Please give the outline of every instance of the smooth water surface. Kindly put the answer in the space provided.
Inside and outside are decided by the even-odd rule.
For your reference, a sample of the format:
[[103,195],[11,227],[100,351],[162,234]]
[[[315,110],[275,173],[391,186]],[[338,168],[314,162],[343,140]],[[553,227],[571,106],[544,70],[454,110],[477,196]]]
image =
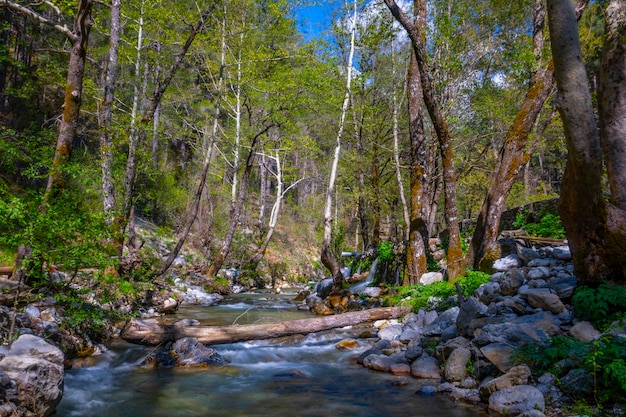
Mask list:
[[[149,369],[141,366],[141,361],[151,348],[116,342],[90,366],[67,370],[64,396],[57,410],[57,416],[147,417],[220,416],[415,416],[438,416],[469,417],[481,414],[479,409],[456,404],[441,396],[426,397],[415,394],[419,381],[368,370],[354,362],[357,355],[369,347],[369,342],[360,340],[361,348],[355,351],[338,350],[334,347],[338,341],[356,336],[360,329],[343,329],[308,335],[261,341],[213,346],[232,362],[227,366],[205,369]],[[246,294],[228,298],[220,306],[182,308],[175,318],[193,317],[205,324],[220,325],[236,322],[240,324],[311,317],[309,312],[298,311],[289,301],[290,295]]]

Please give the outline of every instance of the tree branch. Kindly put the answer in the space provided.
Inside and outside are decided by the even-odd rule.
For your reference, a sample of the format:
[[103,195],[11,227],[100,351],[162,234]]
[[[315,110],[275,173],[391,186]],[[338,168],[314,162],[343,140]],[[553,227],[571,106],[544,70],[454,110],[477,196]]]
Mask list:
[[58,22],[54,22],[44,17],[38,13],[28,8],[13,2],[6,0],[0,3],[0,7],[6,7],[19,13],[26,16],[34,21],[49,27],[62,34],[66,36],[72,43],[76,41],[77,35],[66,27],[65,25],[61,26]]

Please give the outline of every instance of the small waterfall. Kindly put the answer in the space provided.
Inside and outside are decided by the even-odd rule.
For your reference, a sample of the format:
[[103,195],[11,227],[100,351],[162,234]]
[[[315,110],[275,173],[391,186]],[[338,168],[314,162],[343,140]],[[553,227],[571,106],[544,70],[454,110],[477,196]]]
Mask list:
[[354,294],[361,294],[374,280],[375,275],[378,262],[378,256],[373,262],[367,277],[364,281],[355,284],[350,288],[350,292]]

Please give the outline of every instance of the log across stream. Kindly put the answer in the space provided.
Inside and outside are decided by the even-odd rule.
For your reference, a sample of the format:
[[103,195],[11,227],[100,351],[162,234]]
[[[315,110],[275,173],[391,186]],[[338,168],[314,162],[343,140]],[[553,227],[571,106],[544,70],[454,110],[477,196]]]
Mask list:
[[410,307],[383,307],[334,315],[268,323],[241,325],[213,326],[201,326],[174,324],[164,324],[155,319],[142,320],[138,319],[131,319],[124,328],[121,334],[121,338],[131,343],[154,346],[186,337],[194,337],[201,343],[209,345],[266,339],[301,334],[306,334],[348,326],[370,321],[399,318],[410,311]]

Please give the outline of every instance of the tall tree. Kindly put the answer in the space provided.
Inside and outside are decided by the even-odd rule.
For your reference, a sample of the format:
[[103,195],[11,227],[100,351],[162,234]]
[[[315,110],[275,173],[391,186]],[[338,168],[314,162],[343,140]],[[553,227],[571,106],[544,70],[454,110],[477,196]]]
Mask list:
[[42,203],[42,208],[44,208],[55,189],[64,187],[64,177],[63,170],[70,158],[76,133],[76,128],[81,109],[83,82],[87,57],[87,50],[92,21],[93,0],[80,0],[73,30],[71,31],[59,23],[48,19],[33,10],[15,3],[7,1],[0,4],[18,12],[39,23],[52,28],[66,36],[70,42],[71,46],[63,108],[63,115],[61,119],[54,157],[51,166],[47,184]]
[[326,193],[326,201],[324,211],[324,232],[321,253],[321,262],[330,270],[333,281],[333,288],[340,289],[343,282],[343,278],[339,264],[331,248],[332,228],[333,197],[335,192],[335,187],[337,172],[340,156],[342,136],[351,95],[351,90],[354,50],[355,48],[356,29],[358,14],[357,0],[355,0],[353,8],[353,16],[350,22],[350,47],[348,59],[346,63],[346,89],[340,116],[340,118],[329,183]]
[[461,275],[465,272],[464,256],[461,245],[461,237],[457,213],[456,196],[456,177],[454,167],[453,152],[449,127],[437,100],[426,48],[426,39],[423,27],[415,25],[399,7],[394,0],[384,0],[387,6],[396,20],[400,23],[407,32],[411,41],[419,69],[420,79],[424,103],[427,109],[438,139],[442,165],[444,188],[444,211],[446,224],[448,229],[447,272],[450,279],[454,279]]
[[545,9],[543,0],[535,0],[533,27],[533,48],[537,70],[531,74],[527,92],[514,120],[509,128],[500,148],[494,171],[481,210],[477,219],[476,226],[467,255],[467,264],[478,270],[481,262],[485,257],[488,262],[494,261],[488,255],[494,246],[499,232],[500,218],[505,206],[506,199],[517,177],[519,170],[529,159],[534,145],[527,142],[530,133],[537,120],[542,109],[553,88],[553,70],[552,63],[542,63],[543,34],[545,15]]
[[[559,210],[572,253],[574,266],[580,284],[596,285],[606,281],[626,284],[626,208],[620,194],[626,187],[623,177],[613,168],[624,167],[626,151],[626,2],[622,0],[611,0],[605,10],[606,31],[598,95],[600,128],[596,119],[586,70],[583,63],[574,4],[571,0],[548,0],[548,14],[551,44],[559,98],[558,107],[563,123],[568,152],[567,163],[560,196]],[[606,160],[611,200],[606,202],[601,186],[603,171],[603,155]]]

